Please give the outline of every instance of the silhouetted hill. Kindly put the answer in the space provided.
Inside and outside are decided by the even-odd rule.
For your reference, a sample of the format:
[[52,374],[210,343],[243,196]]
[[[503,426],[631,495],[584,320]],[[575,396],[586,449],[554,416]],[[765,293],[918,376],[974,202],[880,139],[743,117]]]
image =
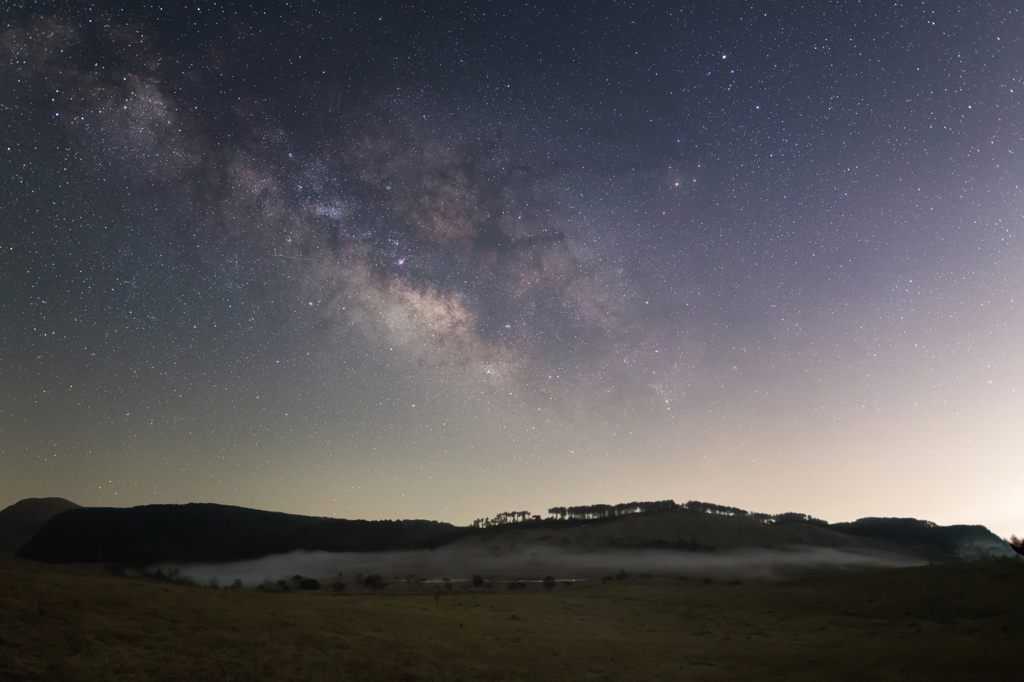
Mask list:
[[982,525],[965,525],[939,526],[931,522],[910,518],[863,518],[853,522],[830,524],[829,528],[850,535],[887,541],[908,547],[917,547],[933,549],[945,554],[965,559],[976,559],[983,556],[1012,557],[1017,553],[1005,542]]
[[909,554],[932,561],[1014,556],[1013,548],[982,526],[941,526],[914,519],[863,519],[850,523],[831,524],[799,514],[784,514],[773,517],[746,513],[732,514],[701,511],[679,506],[673,509],[591,519],[562,521],[553,519],[512,523],[491,526],[460,540],[458,544],[465,546],[485,546],[495,553],[515,551],[529,545],[545,545],[586,552],[614,549],[671,549],[697,551],[763,548],[814,547],[856,551],[876,550]]
[[345,520],[303,516],[213,504],[189,504],[185,505],[154,505],[129,508],[81,508],[68,510],[53,517],[18,552],[18,557],[54,563],[96,562],[143,566],[160,561],[219,562],[253,558],[302,549],[340,552],[383,551],[437,547],[458,537],[468,531],[446,523],[419,520],[393,521]]
[[548,520],[492,526],[459,541],[463,546],[484,545],[498,552],[513,550],[526,545],[549,545],[577,551],[592,552],[613,549],[672,549],[694,551],[726,550],[752,548],[783,548],[797,546],[871,550],[881,548],[882,543],[837,532],[817,523],[790,522],[782,523],[766,523],[750,517],[701,512],[683,508],[594,519],[564,521]]
[[40,530],[53,516],[67,510],[81,507],[65,499],[64,498],[26,498],[0,511],[0,556],[14,556],[28,540]]
[[[7,532],[12,547],[20,546],[19,557],[55,563],[94,562],[143,566],[158,562],[229,562],[300,550],[339,552],[371,552],[436,548],[457,541],[456,547],[482,547],[497,555],[535,545],[554,546],[574,552],[635,549],[702,551],[760,548],[816,547],[843,550],[896,552],[933,560],[1015,555],[1009,545],[982,526],[941,526],[914,519],[863,519],[850,523],[830,524],[795,513],[771,517],[743,512],[723,513],[706,504],[591,519],[559,520],[553,518],[502,524],[485,528],[466,528],[433,521],[365,521],[310,517],[213,504],[155,505],[130,508],[80,508],[65,500],[25,500],[0,513],[0,532]],[[18,539],[11,529],[22,529]]]

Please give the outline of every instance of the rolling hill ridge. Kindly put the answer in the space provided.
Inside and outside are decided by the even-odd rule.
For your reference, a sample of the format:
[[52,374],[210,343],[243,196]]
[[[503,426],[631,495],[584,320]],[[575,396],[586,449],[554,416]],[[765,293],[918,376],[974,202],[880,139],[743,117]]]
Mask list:
[[302,550],[334,552],[381,552],[434,549],[444,546],[483,549],[500,555],[530,546],[549,546],[572,552],[591,553],[613,550],[662,550],[704,552],[750,549],[825,548],[840,550],[901,552],[933,562],[1016,556],[1013,548],[982,526],[942,526],[915,519],[864,518],[854,522],[832,524],[800,514],[758,515],[705,503],[678,505],[669,501],[654,503],[650,510],[591,518],[538,518],[519,513],[520,521],[468,527],[427,520],[373,521],[312,517],[215,504],[151,505],[128,508],[82,508],[58,497],[45,500],[24,500],[0,512],[0,538],[11,555],[51,563],[108,563],[143,567],[160,562],[231,562]]
[[80,509],[79,505],[62,498],[30,498],[24,499],[0,511],[0,556],[14,556],[53,516],[70,509]]
[[193,503],[182,505],[152,505],[127,508],[80,508],[68,510],[53,517],[19,550],[18,557],[51,563],[114,563],[135,566],[143,566],[162,561],[201,561],[220,562],[254,558],[300,550],[320,550],[334,552],[389,551],[437,547],[460,537],[467,529],[436,521],[379,521],[347,520],[304,516],[222,505]]

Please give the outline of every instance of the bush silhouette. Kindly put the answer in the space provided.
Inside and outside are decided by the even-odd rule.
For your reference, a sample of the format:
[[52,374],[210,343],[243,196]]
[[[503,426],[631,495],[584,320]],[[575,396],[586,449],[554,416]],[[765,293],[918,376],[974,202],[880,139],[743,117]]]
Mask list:
[[484,585],[484,580],[481,575],[477,574],[472,577],[472,585],[475,587],[480,587]]
[[1024,555],[1024,538],[1019,538],[1015,535],[1011,535],[1010,539],[1007,542],[1015,552],[1016,551],[1018,555]]
[[303,578],[299,583],[299,588],[306,590],[317,590],[321,587],[318,580],[311,578]]
[[377,590],[382,589],[387,585],[383,580],[379,574],[372,574],[363,578],[363,584],[368,588]]

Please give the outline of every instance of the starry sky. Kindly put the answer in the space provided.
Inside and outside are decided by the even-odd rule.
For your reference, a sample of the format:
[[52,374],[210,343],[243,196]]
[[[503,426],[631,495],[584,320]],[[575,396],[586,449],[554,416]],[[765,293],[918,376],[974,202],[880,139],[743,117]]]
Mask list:
[[1024,12],[1017,2],[726,2],[437,3],[9,3],[0,37],[0,507],[25,497],[60,496],[88,506],[203,501],[346,518],[429,518],[463,524],[502,511],[653,499],[702,500],[769,513],[797,511],[838,522],[865,516],[913,516],[941,523],[983,523],[1002,536],[1024,531],[1019,482],[1024,478],[1024,108]]

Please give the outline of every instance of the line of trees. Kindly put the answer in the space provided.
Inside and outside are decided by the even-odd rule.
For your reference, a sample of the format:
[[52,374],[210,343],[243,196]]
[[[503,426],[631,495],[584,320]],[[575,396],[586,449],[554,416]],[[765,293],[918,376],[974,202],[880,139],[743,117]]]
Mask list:
[[[797,522],[815,525],[827,526],[828,522],[803,513],[789,512],[774,515],[752,512],[734,507],[699,501],[690,501],[680,505],[673,500],[651,501],[622,503],[614,505],[600,504],[563,507],[553,507],[548,510],[548,519],[578,521],[666,511],[685,510],[698,513],[745,517],[765,524],[776,524]],[[473,521],[472,526],[476,528],[486,528],[530,521],[542,521],[541,516],[532,514],[528,511],[501,512],[492,518],[480,518]]]
[[528,521],[541,521],[540,515],[533,515],[528,511],[514,511],[512,512],[502,512],[491,518],[482,518],[474,520],[472,526],[475,528],[485,528],[513,523],[520,523]]
[[615,505],[600,504],[565,507],[555,507],[548,510],[550,517],[565,520],[581,520],[605,518],[638,513],[645,513],[678,509],[679,505],[670,499],[664,501],[623,503]]
[[788,512],[771,516],[762,514],[754,515],[760,517],[767,517],[764,522],[777,523],[800,522],[814,525],[829,526],[828,522],[805,514],[792,512]]
[[747,511],[739,508],[698,501],[690,501],[680,505],[671,499],[662,501],[632,502],[613,505],[601,504],[564,507],[553,507],[548,510],[549,517],[562,520],[582,520],[597,519],[642,513],[648,513],[683,509],[699,513],[747,517],[763,523],[781,523],[798,522],[819,525],[829,525],[826,521],[801,513],[790,512],[773,515]]

